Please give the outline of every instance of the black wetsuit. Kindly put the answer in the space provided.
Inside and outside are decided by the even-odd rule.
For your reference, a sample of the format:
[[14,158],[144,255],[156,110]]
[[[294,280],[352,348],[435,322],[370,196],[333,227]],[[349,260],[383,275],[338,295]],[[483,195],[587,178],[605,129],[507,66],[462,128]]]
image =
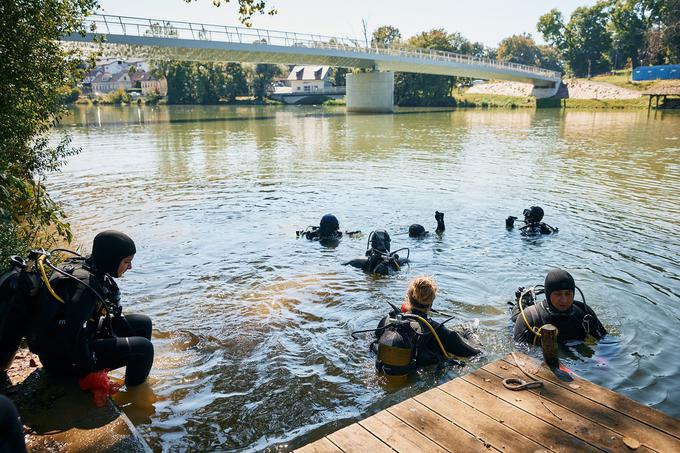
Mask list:
[[[50,296],[46,297],[39,311],[37,325],[32,338],[32,349],[36,351],[45,367],[60,374],[81,375],[93,371],[126,367],[126,385],[142,384],[148,375],[153,362],[154,350],[151,342],[152,324],[149,317],[142,315],[114,315],[107,317],[99,297],[83,285],[72,279],[55,272],[50,281],[52,288],[64,300],[63,304]],[[120,293],[115,280],[108,274],[97,273],[90,262],[81,260],[68,260],[61,269],[89,285],[106,300],[113,311],[120,311],[119,299]]]
[[543,222],[535,222],[526,224],[520,228],[520,234],[533,236],[531,235],[550,234],[555,233],[559,230]]
[[401,268],[402,265],[408,263],[408,259],[404,258],[400,258],[397,254],[389,255],[368,250],[366,258],[357,258],[343,264],[362,269],[365,273],[373,274],[388,275],[397,271]]
[[[412,310],[411,314],[417,315],[427,320],[435,330],[447,352],[456,356],[463,357],[470,357],[478,354],[482,351],[469,344],[463,336],[445,326],[441,326],[439,322],[433,320],[428,317],[427,313],[419,310]],[[419,320],[415,320],[419,325],[418,331],[424,335],[414,335],[415,357],[417,366],[425,366],[439,363],[445,360],[442,352],[436,340],[427,326]],[[387,316],[379,322],[376,332],[376,337],[379,338],[383,330],[382,328],[391,318]]]
[[22,424],[19,419],[18,413],[11,400],[0,394],[0,453],[13,453],[26,452],[23,430]]
[[339,231],[335,231],[328,233],[323,233],[319,228],[315,227],[310,231],[306,231],[301,233],[306,239],[314,241],[314,240],[323,241],[339,241],[342,237],[343,233]]
[[[558,330],[558,342],[564,342],[575,340],[584,340],[589,333],[598,340],[608,333],[590,307],[579,301],[574,301],[571,309],[565,313],[558,312],[553,309],[548,309],[547,302],[544,300],[524,308],[524,313],[530,326],[538,328],[546,324],[551,324],[556,326]],[[512,317],[515,323],[514,328],[514,341],[533,343],[535,336],[527,326],[517,306],[514,307]],[[540,337],[535,342],[540,345]]]

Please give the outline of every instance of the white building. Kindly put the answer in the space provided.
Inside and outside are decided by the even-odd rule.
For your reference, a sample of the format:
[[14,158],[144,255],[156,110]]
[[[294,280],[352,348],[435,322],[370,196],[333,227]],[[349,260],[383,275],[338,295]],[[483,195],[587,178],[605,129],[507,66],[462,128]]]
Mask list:
[[285,82],[290,88],[290,93],[311,93],[321,91],[332,86],[330,79],[331,72],[329,66],[295,66],[291,71]]
[[126,72],[120,72],[113,74],[106,72],[98,74],[94,80],[91,83],[92,92],[96,94],[101,93],[108,93],[116,90],[121,87],[125,90],[129,90],[132,86],[130,74]]

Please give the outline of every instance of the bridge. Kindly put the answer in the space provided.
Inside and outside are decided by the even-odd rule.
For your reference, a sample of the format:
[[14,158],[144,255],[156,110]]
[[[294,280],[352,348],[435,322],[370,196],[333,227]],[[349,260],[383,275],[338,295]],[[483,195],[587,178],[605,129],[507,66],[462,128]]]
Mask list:
[[103,56],[120,59],[133,58],[145,58],[151,60],[177,60],[211,62],[236,62],[284,64],[326,65],[336,67],[359,68],[367,71],[347,75],[347,111],[391,111],[393,107],[394,71],[525,82],[534,84],[533,94],[539,98],[554,95],[561,79],[561,73],[541,68],[436,50],[392,47],[388,48],[372,46],[360,40],[319,35],[249,28],[97,14],[86,18],[85,26],[90,32],[84,35],[74,34],[60,38],[65,45],[94,50],[101,45],[94,42],[96,37],[104,35]]

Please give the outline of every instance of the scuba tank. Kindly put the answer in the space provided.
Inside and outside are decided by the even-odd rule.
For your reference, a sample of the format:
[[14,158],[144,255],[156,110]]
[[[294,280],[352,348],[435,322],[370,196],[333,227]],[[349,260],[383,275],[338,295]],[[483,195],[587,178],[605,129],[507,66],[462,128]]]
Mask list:
[[[402,264],[408,261],[410,254],[409,248],[403,248],[393,252],[390,251],[391,245],[391,239],[388,233],[383,230],[375,230],[369,234],[367,242],[367,249],[365,253],[367,259],[362,269],[366,272],[371,273],[375,273],[385,275],[389,274],[391,270],[399,270]],[[398,253],[404,250],[407,252],[407,257],[401,261]]]
[[389,315],[385,320],[384,330],[378,339],[375,346],[377,354],[375,365],[378,372],[384,375],[397,380],[405,382],[410,372],[415,364],[415,347],[414,332],[409,320],[404,318],[400,315]]

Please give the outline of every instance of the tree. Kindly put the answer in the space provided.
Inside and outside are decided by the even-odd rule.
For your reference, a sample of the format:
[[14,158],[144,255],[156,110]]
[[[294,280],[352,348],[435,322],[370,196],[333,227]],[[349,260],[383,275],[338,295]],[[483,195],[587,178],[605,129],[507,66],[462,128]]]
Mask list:
[[558,49],[552,46],[548,45],[538,45],[539,55],[538,54],[539,60],[537,63],[538,66],[542,68],[559,72],[564,72],[564,67],[561,54]]
[[[456,77],[411,73],[395,73],[395,100],[398,105],[404,106],[408,105],[413,106],[427,105],[432,106],[445,106],[454,105],[455,101],[451,96],[451,91],[456,81]],[[427,32],[423,32],[406,40],[406,46],[412,48],[439,50],[461,53],[470,53],[472,49],[472,44],[459,33],[448,33],[442,29],[434,29]]]
[[538,64],[540,59],[540,51],[530,34],[522,34],[520,35],[514,35],[504,39],[500,42],[497,52],[497,56],[498,60],[533,66]]
[[646,27],[644,19],[642,15],[642,3],[638,0],[614,0],[610,14],[610,20],[608,25],[612,38],[612,50],[610,58],[615,69],[619,69],[625,65],[627,60],[630,59],[633,66],[639,66],[640,55],[644,48],[645,41]]
[[350,72],[350,69],[342,67],[334,68],[332,76],[333,80],[333,86],[346,86],[346,74]]
[[242,65],[237,63],[229,63],[224,66],[224,91],[223,96],[227,102],[234,102],[237,96],[241,96],[248,95],[248,83]]
[[572,14],[569,21],[565,27],[565,46],[564,55],[570,69],[578,77],[589,76],[608,70],[610,66],[607,56],[611,48],[611,39],[607,29],[607,22],[608,18],[604,3],[599,3],[592,7],[579,7]]
[[4,264],[8,253],[23,253],[17,247],[39,246],[35,242],[39,240],[47,247],[52,236],[45,233],[53,231],[71,241],[71,232],[62,209],[48,194],[44,181],[46,173],[59,169],[66,157],[78,151],[70,145],[70,137],[64,132],[57,133],[59,140],[55,143],[48,134],[52,126],[59,121],[64,111],[61,97],[81,80],[86,70],[76,52],[62,49],[57,41],[61,36],[72,33],[84,33],[83,20],[96,6],[96,0],[46,0],[39,2],[12,0],[0,1],[0,231],[0,259]]
[[274,78],[281,74],[281,69],[279,66],[271,64],[257,64],[255,68],[255,73],[251,85],[253,94],[257,100],[263,100],[269,93],[269,89]]
[[552,9],[547,13],[541,16],[537,25],[537,29],[542,35],[544,40],[558,49],[564,49],[564,30],[565,26],[563,20],[562,13],[556,9]]
[[373,32],[371,42],[371,46],[374,47],[388,48],[392,47],[400,42],[401,38],[401,34],[399,29],[389,25],[385,25],[380,27]]

